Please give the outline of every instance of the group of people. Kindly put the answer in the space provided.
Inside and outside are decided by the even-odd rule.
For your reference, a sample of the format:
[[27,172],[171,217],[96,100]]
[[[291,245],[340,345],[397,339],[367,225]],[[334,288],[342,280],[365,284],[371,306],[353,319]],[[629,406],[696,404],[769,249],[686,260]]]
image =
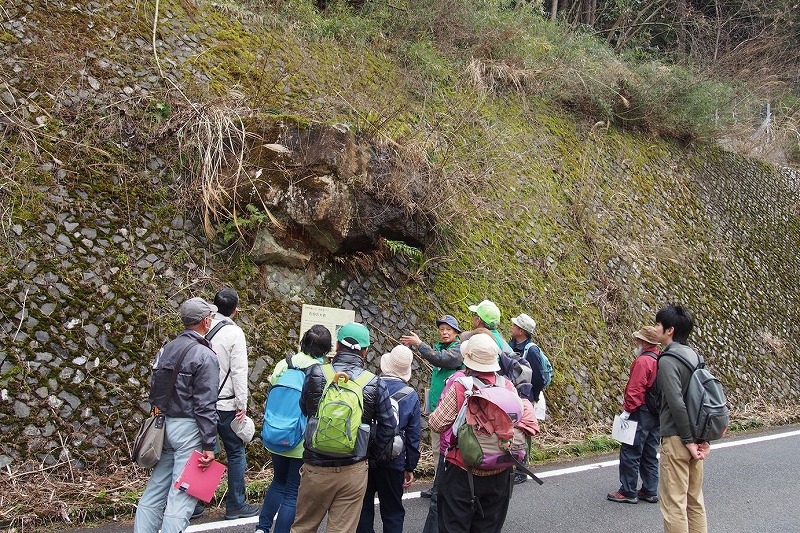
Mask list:
[[[698,354],[686,344],[694,324],[693,315],[683,306],[668,305],[659,310],[655,318],[655,326],[644,326],[634,334],[635,358],[631,365],[629,378],[624,391],[621,419],[637,422],[633,444],[621,443],[619,458],[619,489],[606,495],[608,500],[620,503],[635,504],[641,501],[660,504],[665,533],[705,533],[708,527],[703,492],[703,460],[709,456],[710,443],[696,440],[692,433],[684,397],[692,372],[675,357],[661,357],[665,354],[676,353],[696,367],[702,361]],[[661,455],[660,464],[658,458],[659,444]]]
[[[498,331],[502,313],[489,299],[470,307],[473,329],[464,332],[453,315],[444,315],[435,322],[440,340],[428,345],[413,331],[401,337],[399,344],[381,356],[379,376],[366,369],[366,358],[371,342],[367,326],[353,322],[337,328],[335,345],[330,331],[322,325],[311,326],[302,337],[299,352],[279,361],[268,379],[274,387],[289,368],[304,372],[299,408],[309,422],[302,440],[285,449],[271,451],[274,476],[261,506],[249,505],[245,498],[245,446],[255,431],[247,412],[247,351],[243,332],[232,320],[239,305],[235,290],[226,288],[217,293],[212,304],[198,297],[187,300],[178,308],[185,330],[159,351],[154,362],[150,402],[167,416],[164,449],[137,507],[134,525],[135,533],[179,533],[204,510],[197,500],[172,486],[193,450],[201,451],[200,467],[212,463],[220,436],[229,463],[225,519],[259,516],[255,532],[315,532],[326,517],[328,532],[374,532],[374,498],[377,493],[384,532],[402,532],[405,513],[401,495],[412,483],[420,455],[422,403],[427,409],[436,470],[424,532],[501,531],[514,484],[527,481],[527,476],[511,467],[483,469],[467,466],[452,428],[468,397],[482,387],[502,387],[519,394],[521,419],[518,426],[529,441],[539,430],[534,411],[546,381],[537,377],[528,380],[524,395],[513,378],[508,360],[524,360],[534,376],[544,375],[541,351],[531,339],[536,324],[526,313],[513,318],[509,342]],[[708,443],[694,443],[678,408],[681,385],[688,377],[681,367],[657,363],[659,345],[693,354],[685,343],[694,321],[682,307],[667,306],[656,315],[656,325],[636,332],[637,354],[626,391],[623,416],[639,422],[634,446],[623,445],[620,455],[620,489],[607,497],[617,502],[661,501],[666,531],[706,531],[702,494],[702,461],[709,453]],[[346,453],[332,452],[317,437],[334,425],[322,415],[330,387],[357,391],[360,419],[353,424],[353,448]],[[433,367],[428,394],[423,402],[410,386],[413,350]],[[661,386],[662,407],[657,415],[646,406],[644,396],[655,382]],[[655,454],[660,427],[662,454],[660,482]],[[177,380],[169,379],[177,365]],[[637,491],[638,475],[644,484]]]

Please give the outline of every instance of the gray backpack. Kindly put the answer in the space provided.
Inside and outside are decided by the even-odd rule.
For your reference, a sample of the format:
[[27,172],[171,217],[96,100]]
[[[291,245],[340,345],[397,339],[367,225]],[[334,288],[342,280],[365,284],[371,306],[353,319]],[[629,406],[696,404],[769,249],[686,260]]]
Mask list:
[[698,441],[713,441],[723,437],[729,425],[730,415],[721,382],[706,369],[704,359],[698,355],[699,361],[696,367],[682,356],[673,352],[662,352],[661,357],[670,356],[677,358],[692,372],[684,397],[693,437]]

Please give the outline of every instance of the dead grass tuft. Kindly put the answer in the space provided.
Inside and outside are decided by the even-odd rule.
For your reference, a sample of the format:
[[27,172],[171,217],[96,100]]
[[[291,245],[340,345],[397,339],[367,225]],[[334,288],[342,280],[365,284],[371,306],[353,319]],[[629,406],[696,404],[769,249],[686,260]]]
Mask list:
[[524,93],[538,73],[532,70],[515,66],[502,61],[492,61],[472,58],[466,69],[467,76],[476,88],[495,94],[500,89],[510,88],[520,94]]
[[[237,204],[236,191],[253,179],[244,169],[247,141],[251,136],[246,130],[243,119],[251,116],[253,111],[245,102],[244,93],[232,90],[225,96],[203,103],[185,102],[176,104],[176,111],[158,132],[158,137],[163,138],[174,135],[179,145],[179,153],[188,157],[183,166],[189,174],[181,204],[190,211],[199,209],[203,222],[204,230],[208,239],[212,240],[216,233],[216,225],[223,220],[232,220],[236,225],[237,217],[236,208]],[[262,201],[260,207],[274,224],[279,225]]]
[[783,360],[787,356],[786,343],[783,339],[767,331],[762,331],[759,335],[759,340],[766,349],[769,352],[776,355]]

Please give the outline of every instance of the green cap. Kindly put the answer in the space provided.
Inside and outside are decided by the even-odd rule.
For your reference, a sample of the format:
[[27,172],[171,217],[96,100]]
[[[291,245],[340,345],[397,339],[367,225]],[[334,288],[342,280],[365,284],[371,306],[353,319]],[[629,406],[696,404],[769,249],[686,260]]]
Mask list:
[[369,331],[363,324],[351,322],[339,328],[337,335],[337,341],[351,349],[360,350],[369,346],[370,344]]
[[496,326],[501,318],[501,313],[498,307],[491,300],[484,300],[477,305],[473,305],[469,306],[469,310],[479,316],[484,323],[492,327]]

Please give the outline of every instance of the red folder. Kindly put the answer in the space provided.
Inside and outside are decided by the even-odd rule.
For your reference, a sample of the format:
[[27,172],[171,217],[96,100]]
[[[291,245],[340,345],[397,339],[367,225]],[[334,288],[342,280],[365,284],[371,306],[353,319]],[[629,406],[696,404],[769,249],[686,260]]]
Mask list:
[[217,488],[226,469],[225,465],[215,460],[204,470],[200,467],[199,460],[203,455],[199,452],[195,450],[190,457],[173,487],[185,492],[189,495],[207,503],[210,502]]

